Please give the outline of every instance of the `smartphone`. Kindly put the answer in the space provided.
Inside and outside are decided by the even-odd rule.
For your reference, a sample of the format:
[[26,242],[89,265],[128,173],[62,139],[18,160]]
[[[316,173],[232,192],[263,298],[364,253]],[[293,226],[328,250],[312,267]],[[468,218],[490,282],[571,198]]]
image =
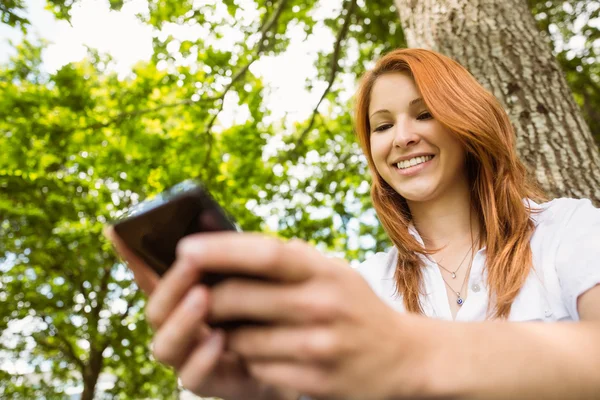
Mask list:
[[[115,232],[127,246],[161,276],[169,269],[175,260],[177,243],[185,236],[196,233],[222,231],[242,231],[234,220],[212,197],[199,180],[187,180],[176,185],[152,198],[143,201],[132,207],[121,217],[112,223]],[[211,287],[234,275],[215,273],[205,273],[199,283]],[[217,326],[226,329],[234,328],[243,324],[257,324],[250,321],[230,321]],[[250,276],[235,275],[247,279],[258,279]]]

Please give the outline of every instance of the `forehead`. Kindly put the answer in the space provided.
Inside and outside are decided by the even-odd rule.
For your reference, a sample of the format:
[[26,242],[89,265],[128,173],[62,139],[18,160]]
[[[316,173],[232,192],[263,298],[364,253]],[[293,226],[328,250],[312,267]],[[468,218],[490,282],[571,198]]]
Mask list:
[[384,109],[404,107],[408,107],[411,101],[421,96],[411,76],[406,73],[394,72],[385,74],[377,78],[373,86],[371,93],[371,97],[369,105],[369,114],[380,109]]

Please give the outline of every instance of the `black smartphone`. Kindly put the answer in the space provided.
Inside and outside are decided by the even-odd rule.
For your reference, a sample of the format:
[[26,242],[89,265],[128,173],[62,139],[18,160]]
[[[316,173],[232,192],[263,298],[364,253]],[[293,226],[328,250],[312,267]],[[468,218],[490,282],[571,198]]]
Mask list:
[[122,217],[113,222],[113,226],[116,233],[130,249],[138,255],[161,276],[167,271],[175,260],[176,247],[179,240],[188,235],[201,232],[228,231],[240,231],[233,219],[213,198],[201,183],[196,180],[186,180],[159,194],[143,201],[130,208]]
[[[112,223],[115,232],[128,247],[141,258],[161,276],[169,269],[175,260],[177,243],[185,236],[196,233],[220,231],[242,231],[233,219],[214,199],[205,188],[202,183],[196,180],[187,180],[176,185],[152,198],[143,201],[130,208],[124,215]],[[210,287],[235,275],[215,273],[207,273],[202,276],[200,283]],[[234,328],[242,324],[253,323],[249,321],[229,321],[217,326],[226,329]],[[257,279],[254,277],[236,275],[234,276],[249,279]]]

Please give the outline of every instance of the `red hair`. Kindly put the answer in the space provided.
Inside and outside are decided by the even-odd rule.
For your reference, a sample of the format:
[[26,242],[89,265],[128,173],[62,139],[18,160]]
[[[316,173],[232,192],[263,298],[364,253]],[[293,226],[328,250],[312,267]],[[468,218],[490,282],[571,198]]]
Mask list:
[[539,188],[529,177],[516,152],[514,130],[506,113],[496,98],[481,86],[467,70],[452,59],[432,51],[421,49],[400,49],[391,52],[380,59],[372,70],[363,75],[356,95],[355,116],[356,133],[367,159],[373,180],[371,190],[374,207],[385,230],[398,251],[398,257],[395,278],[398,292],[403,295],[403,302],[409,312],[423,313],[419,298],[422,291],[422,273],[423,261],[420,256],[434,252],[426,249],[409,234],[408,227],[411,217],[406,201],[380,176],[375,167],[370,148],[370,127],[368,111],[372,89],[378,77],[388,73],[405,73],[412,77],[432,116],[457,137],[464,144],[467,154],[467,166],[469,182],[472,189],[471,200],[481,227],[481,239],[486,246],[486,265],[488,276],[490,314],[495,318],[507,318],[512,304],[531,270],[532,256],[529,242],[535,228],[530,216],[533,212],[523,199],[543,200],[544,196]]

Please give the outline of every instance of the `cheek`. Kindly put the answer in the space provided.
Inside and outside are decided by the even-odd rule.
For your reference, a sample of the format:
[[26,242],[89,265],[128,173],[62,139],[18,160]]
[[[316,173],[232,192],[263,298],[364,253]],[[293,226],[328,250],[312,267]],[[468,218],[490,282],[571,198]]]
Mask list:
[[462,144],[456,142],[452,143],[451,150],[448,155],[447,163],[448,171],[446,172],[454,172],[458,173],[465,169],[466,159],[466,153],[462,145]]
[[382,140],[373,140],[373,138],[370,142],[371,148],[371,155],[376,165],[380,164],[383,160],[385,160],[386,153],[386,149],[385,145]]

